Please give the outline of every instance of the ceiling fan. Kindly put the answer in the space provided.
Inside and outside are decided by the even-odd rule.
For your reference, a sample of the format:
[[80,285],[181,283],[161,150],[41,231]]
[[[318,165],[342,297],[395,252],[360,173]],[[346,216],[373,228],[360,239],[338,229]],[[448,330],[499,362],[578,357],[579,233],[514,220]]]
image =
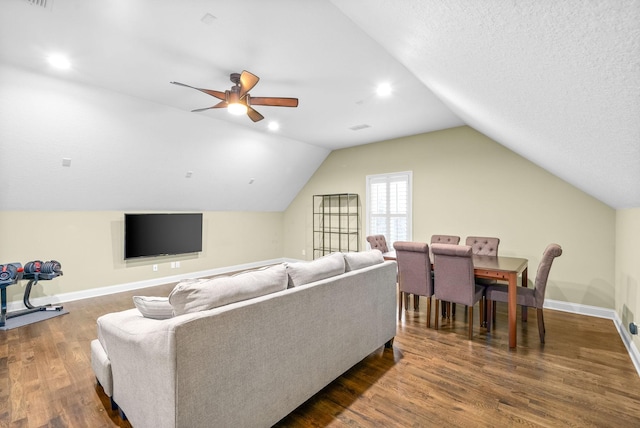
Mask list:
[[266,106],[297,107],[298,103],[298,98],[266,97],[251,97],[248,92],[258,83],[259,77],[245,70],[241,73],[230,73],[230,79],[234,84],[230,90],[220,91],[198,88],[174,81],[169,83],[195,89],[214,97],[222,101],[213,106],[192,110],[192,112],[198,112],[210,109],[221,108],[227,108],[230,113],[238,115],[246,113],[253,122],[261,121],[264,117],[251,106]]

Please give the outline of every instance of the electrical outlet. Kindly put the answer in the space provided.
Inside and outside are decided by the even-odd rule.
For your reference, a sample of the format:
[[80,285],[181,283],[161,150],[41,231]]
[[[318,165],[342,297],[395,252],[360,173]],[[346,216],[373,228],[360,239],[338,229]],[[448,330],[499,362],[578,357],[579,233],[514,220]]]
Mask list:
[[158,265],[156,264],[155,263],[152,267],[152,269],[154,272],[158,271]]
[[171,262],[170,264],[170,268],[172,269],[176,268],[176,262]]
[[306,256],[306,249],[302,249],[301,254],[304,256]]
[[179,268],[181,267],[181,263],[180,261],[176,261],[175,264],[175,268]]

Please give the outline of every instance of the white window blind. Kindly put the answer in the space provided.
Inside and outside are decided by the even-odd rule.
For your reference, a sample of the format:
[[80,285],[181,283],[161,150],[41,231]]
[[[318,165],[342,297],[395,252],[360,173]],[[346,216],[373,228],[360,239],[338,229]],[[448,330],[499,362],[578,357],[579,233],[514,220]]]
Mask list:
[[412,240],[411,221],[412,174],[411,171],[367,176],[367,235],[384,234],[390,249],[394,241],[408,241]]

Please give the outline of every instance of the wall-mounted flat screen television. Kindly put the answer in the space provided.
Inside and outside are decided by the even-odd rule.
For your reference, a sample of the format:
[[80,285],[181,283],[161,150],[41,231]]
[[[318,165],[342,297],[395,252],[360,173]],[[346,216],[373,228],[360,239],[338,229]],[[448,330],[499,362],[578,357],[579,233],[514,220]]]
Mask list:
[[173,255],[198,252],[202,251],[202,213],[155,213],[125,214],[124,221],[124,259],[169,255]]

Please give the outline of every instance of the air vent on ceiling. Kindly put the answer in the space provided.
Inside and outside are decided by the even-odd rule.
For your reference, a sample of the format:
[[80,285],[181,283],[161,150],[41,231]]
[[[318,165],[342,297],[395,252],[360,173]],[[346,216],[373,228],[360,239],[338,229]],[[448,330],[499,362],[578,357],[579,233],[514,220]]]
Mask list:
[[356,125],[349,128],[350,129],[354,131],[356,131],[368,128],[371,126],[367,124],[359,124],[361,125]]
[[53,0],[23,0],[23,2],[29,3],[29,4],[47,9],[51,9],[53,2]]

